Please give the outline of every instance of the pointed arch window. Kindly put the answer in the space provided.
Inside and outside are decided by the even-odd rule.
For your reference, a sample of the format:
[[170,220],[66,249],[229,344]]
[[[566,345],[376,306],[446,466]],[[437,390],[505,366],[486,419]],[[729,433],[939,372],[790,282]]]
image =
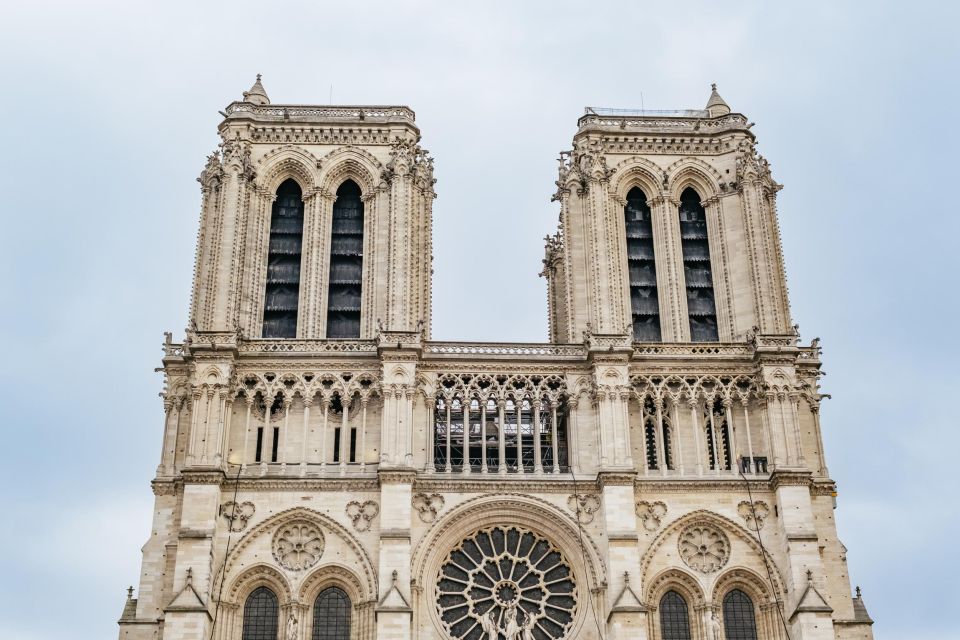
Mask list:
[[631,314],[634,340],[656,342],[661,340],[661,331],[651,213],[644,191],[634,186],[627,194],[627,203],[624,209],[630,290]]
[[726,594],[723,600],[724,637],[728,640],[757,640],[756,620],[754,603],[748,595],[739,589],[735,589]]
[[272,210],[269,243],[262,333],[264,338],[296,338],[297,328],[304,212],[301,187],[294,180],[288,179],[278,187]]
[[244,604],[243,615],[242,640],[276,640],[278,636],[278,601],[276,596],[268,587],[258,587],[248,596]]
[[693,189],[688,187],[681,194],[679,211],[682,252],[685,280],[691,340],[697,342],[719,341],[706,215],[699,194]]
[[704,428],[705,432],[709,467],[712,470],[720,469],[725,470],[731,470],[732,453],[731,449],[729,427],[726,416],[726,410],[721,399],[717,399],[707,404],[707,413],[704,417]]
[[661,634],[662,640],[691,640],[688,606],[684,598],[675,591],[670,590],[661,599],[659,607]]
[[333,208],[328,286],[327,338],[338,339],[355,339],[360,337],[360,326],[364,224],[364,207],[359,186],[351,180],[347,180],[338,188]]
[[351,613],[352,609],[350,599],[344,591],[337,587],[329,587],[320,593],[314,603],[312,635],[310,640],[350,640]]

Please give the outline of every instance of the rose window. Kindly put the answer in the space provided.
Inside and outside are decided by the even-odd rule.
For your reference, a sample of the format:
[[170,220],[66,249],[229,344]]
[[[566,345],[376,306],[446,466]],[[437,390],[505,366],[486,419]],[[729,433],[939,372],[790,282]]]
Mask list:
[[301,570],[313,566],[320,558],[324,549],[324,538],[322,532],[313,524],[306,522],[295,522],[280,527],[274,537],[272,549],[274,557],[280,565],[292,570]]
[[571,568],[557,549],[547,540],[535,534],[516,527],[495,526],[478,532],[453,549],[441,568],[438,583],[438,613],[450,636],[462,640],[486,640],[492,637],[508,640],[531,637],[541,640],[558,640],[566,635],[573,621],[576,604],[576,589]]
[[727,538],[720,530],[710,526],[696,525],[687,528],[680,534],[679,547],[680,556],[687,565],[703,573],[709,573],[718,570],[724,566],[729,558],[730,548]]

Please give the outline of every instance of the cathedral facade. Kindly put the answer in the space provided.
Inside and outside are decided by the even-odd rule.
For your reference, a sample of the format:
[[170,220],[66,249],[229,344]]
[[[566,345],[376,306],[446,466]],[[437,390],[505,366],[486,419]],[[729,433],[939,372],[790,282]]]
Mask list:
[[559,205],[559,229],[546,239],[544,262],[550,341],[536,344],[445,342],[431,338],[433,160],[423,148],[412,110],[402,106],[272,105],[259,79],[223,112],[219,145],[200,174],[202,202],[189,326],[182,341],[164,341],[163,433],[151,537],[145,544],[137,598],[131,588],[120,622],[120,640],[642,640],[847,640],[872,638],[871,619],[851,586],[834,519],[836,488],[827,470],[819,414],[820,347],[801,342],[790,312],[776,212],[777,185],[744,116],[731,110],[714,89],[704,110],[658,112],[588,108],[578,122],[571,150],[561,153],[554,199]]

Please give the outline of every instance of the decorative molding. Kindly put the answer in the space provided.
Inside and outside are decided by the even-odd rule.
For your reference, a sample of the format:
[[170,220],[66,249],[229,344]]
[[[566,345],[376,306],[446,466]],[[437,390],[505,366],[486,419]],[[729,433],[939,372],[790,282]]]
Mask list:
[[247,501],[241,503],[237,503],[231,500],[222,504],[220,508],[220,515],[226,519],[228,523],[228,530],[234,532],[238,532],[245,529],[249,521],[255,513],[256,509],[254,503]]
[[373,520],[379,514],[379,507],[377,503],[370,500],[362,502],[352,501],[347,504],[345,510],[346,515],[350,518],[354,528],[358,531],[368,531]]
[[680,533],[678,544],[680,557],[688,566],[704,574],[716,572],[726,564],[730,556],[730,542],[726,535],[718,528],[706,523],[690,525]]
[[431,523],[436,520],[437,516],[444,506],[445,500],[441,494],[437,493],[425,494],[427,493],[416,493],[412,499],[412,506],[417,512],[421,521],[425,523]]
[[317,525],[305,520],[287,523],[279,527],[273,537],[272,548],[274,559],[282,566],[292,571],[300,571],[311,567],[319,561],[324,551],[325,541],[323,534]]
[[766,502],[762,501],[753,501],[752,506],[750,501],[741,501],[738,506],[738,513],[744,520],[748,529],[752,531],[762,529],[770,510]]
[[601,503],[599,495],[591,494],[571,494],[568,498],[567,504],[569,509],[575,513],[578,519],[581,524],[588,524],[593,521],[595,513],[600,509]]
[[660,501],[649,502],[645,501],[640,501],[636,503],[636,515],[641,518],[644,528],[648,531],[655,531],[660,527],[662,519],[666,516],[668,510],[666,504]]

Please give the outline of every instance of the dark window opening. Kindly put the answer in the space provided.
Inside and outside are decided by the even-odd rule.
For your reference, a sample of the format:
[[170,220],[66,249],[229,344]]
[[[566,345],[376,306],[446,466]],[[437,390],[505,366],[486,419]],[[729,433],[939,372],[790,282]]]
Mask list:
[[[484,463],[484,434],[480,401],[475,398],[471,400],[465,413],[462,400],[458,397],[449,402],[450,414],[449,435],[447,417],[448,400],[438,397],[434,418],[434,459],[436,470],[445,471],[447,462],[447,443],[449,439],[450,462],[451,468],[460,471],[468,464],[472,471],[481,471]],[[535,414],[532,402],[525,398],[519,402],[519,429],[517,405],[512,399],[505,402],[503,429],[499,424],[499,410],[494,400],[487,400],[486,417],[486,463],[488,471],[498,471],[500,463],[499,454],[500,438],[504,441],[504,464],[508,472],[533,472],[535,468]],[[554,446],[551,408],[542,401],[539,414],[540,455],[542,468],[545,473],[552,473],[555,467],[562,473],[569,470],[565,406],[557,406],[556,466],[554,462]],[[521,445],[518,458],[518,431]]]
[[[709,466],[711,470],[718,468],[730,471],[732,458],[730,447],[730,438],[725,409],[721,401],[717,400],[707,405],[708,411],[704,418],[705,422],[704,428],[706,433],[707,450]],[[711,427],[711,416],[713,426]]]
[[724,596],[723,603],[724,636],[728,640],[757,640],[755,609],[752,599],[745,593],[738,589],[734,589]]
[[337,587],[329,587],[321,592],[314,603],[313,624],[311,640],[349,640],[352,608],[350,600],[346,593]]
[[274,593],[266,587],[257,587],[248,597],[244,603],[242,633],[242,640],[277,640],[278,634],[278,600]]
[[271,462],[278,462],[278,457],[279,435],[280,431],[279,427],[273,427],[273,438],[272,445]]
[[661,341],[661,332],[651,213],[645,194],[635,186],[627,193],[627,203],[624,209],[629,277],[632,325],[634,341]]
[[661,632],[662,640],[691,640],[688,606],[683,597],[674,591],[668,591],[661,599],[659,609]]
[[351,428],[350,431],[349,454],[349,462],[353,463],[357,461],[357,453],[356,449],[357,445],[357,432],[356,428]]
[[294,180],[288,179],[278,188],[272,210],[267,264],[266,285],[263,318],[263,338],[295,338],[297,330],[304,211],[301,188]]
[[681,195],[681,203],[679,208],[681,240],[690,328],[691,340],[697,342],[719,341],[706,217],[704,209],[700,202],[700,196],[691,188],[686,188]]
[[331,232],[330,263],[328,286],[327,337],[334,339],[357,339],[360,335],[364,217],[364,207],[359,186],[351,180],[347,180],[338,188],[333,209]]
[[257,436],[255,454],[255,462],[261,462],[262,458],[262,452],[264,431],[264,427],[257,427]]
[[335,427],[334,430],[333,458],[333,462],[339,462],[340,460],[341,431],[340,427]]

